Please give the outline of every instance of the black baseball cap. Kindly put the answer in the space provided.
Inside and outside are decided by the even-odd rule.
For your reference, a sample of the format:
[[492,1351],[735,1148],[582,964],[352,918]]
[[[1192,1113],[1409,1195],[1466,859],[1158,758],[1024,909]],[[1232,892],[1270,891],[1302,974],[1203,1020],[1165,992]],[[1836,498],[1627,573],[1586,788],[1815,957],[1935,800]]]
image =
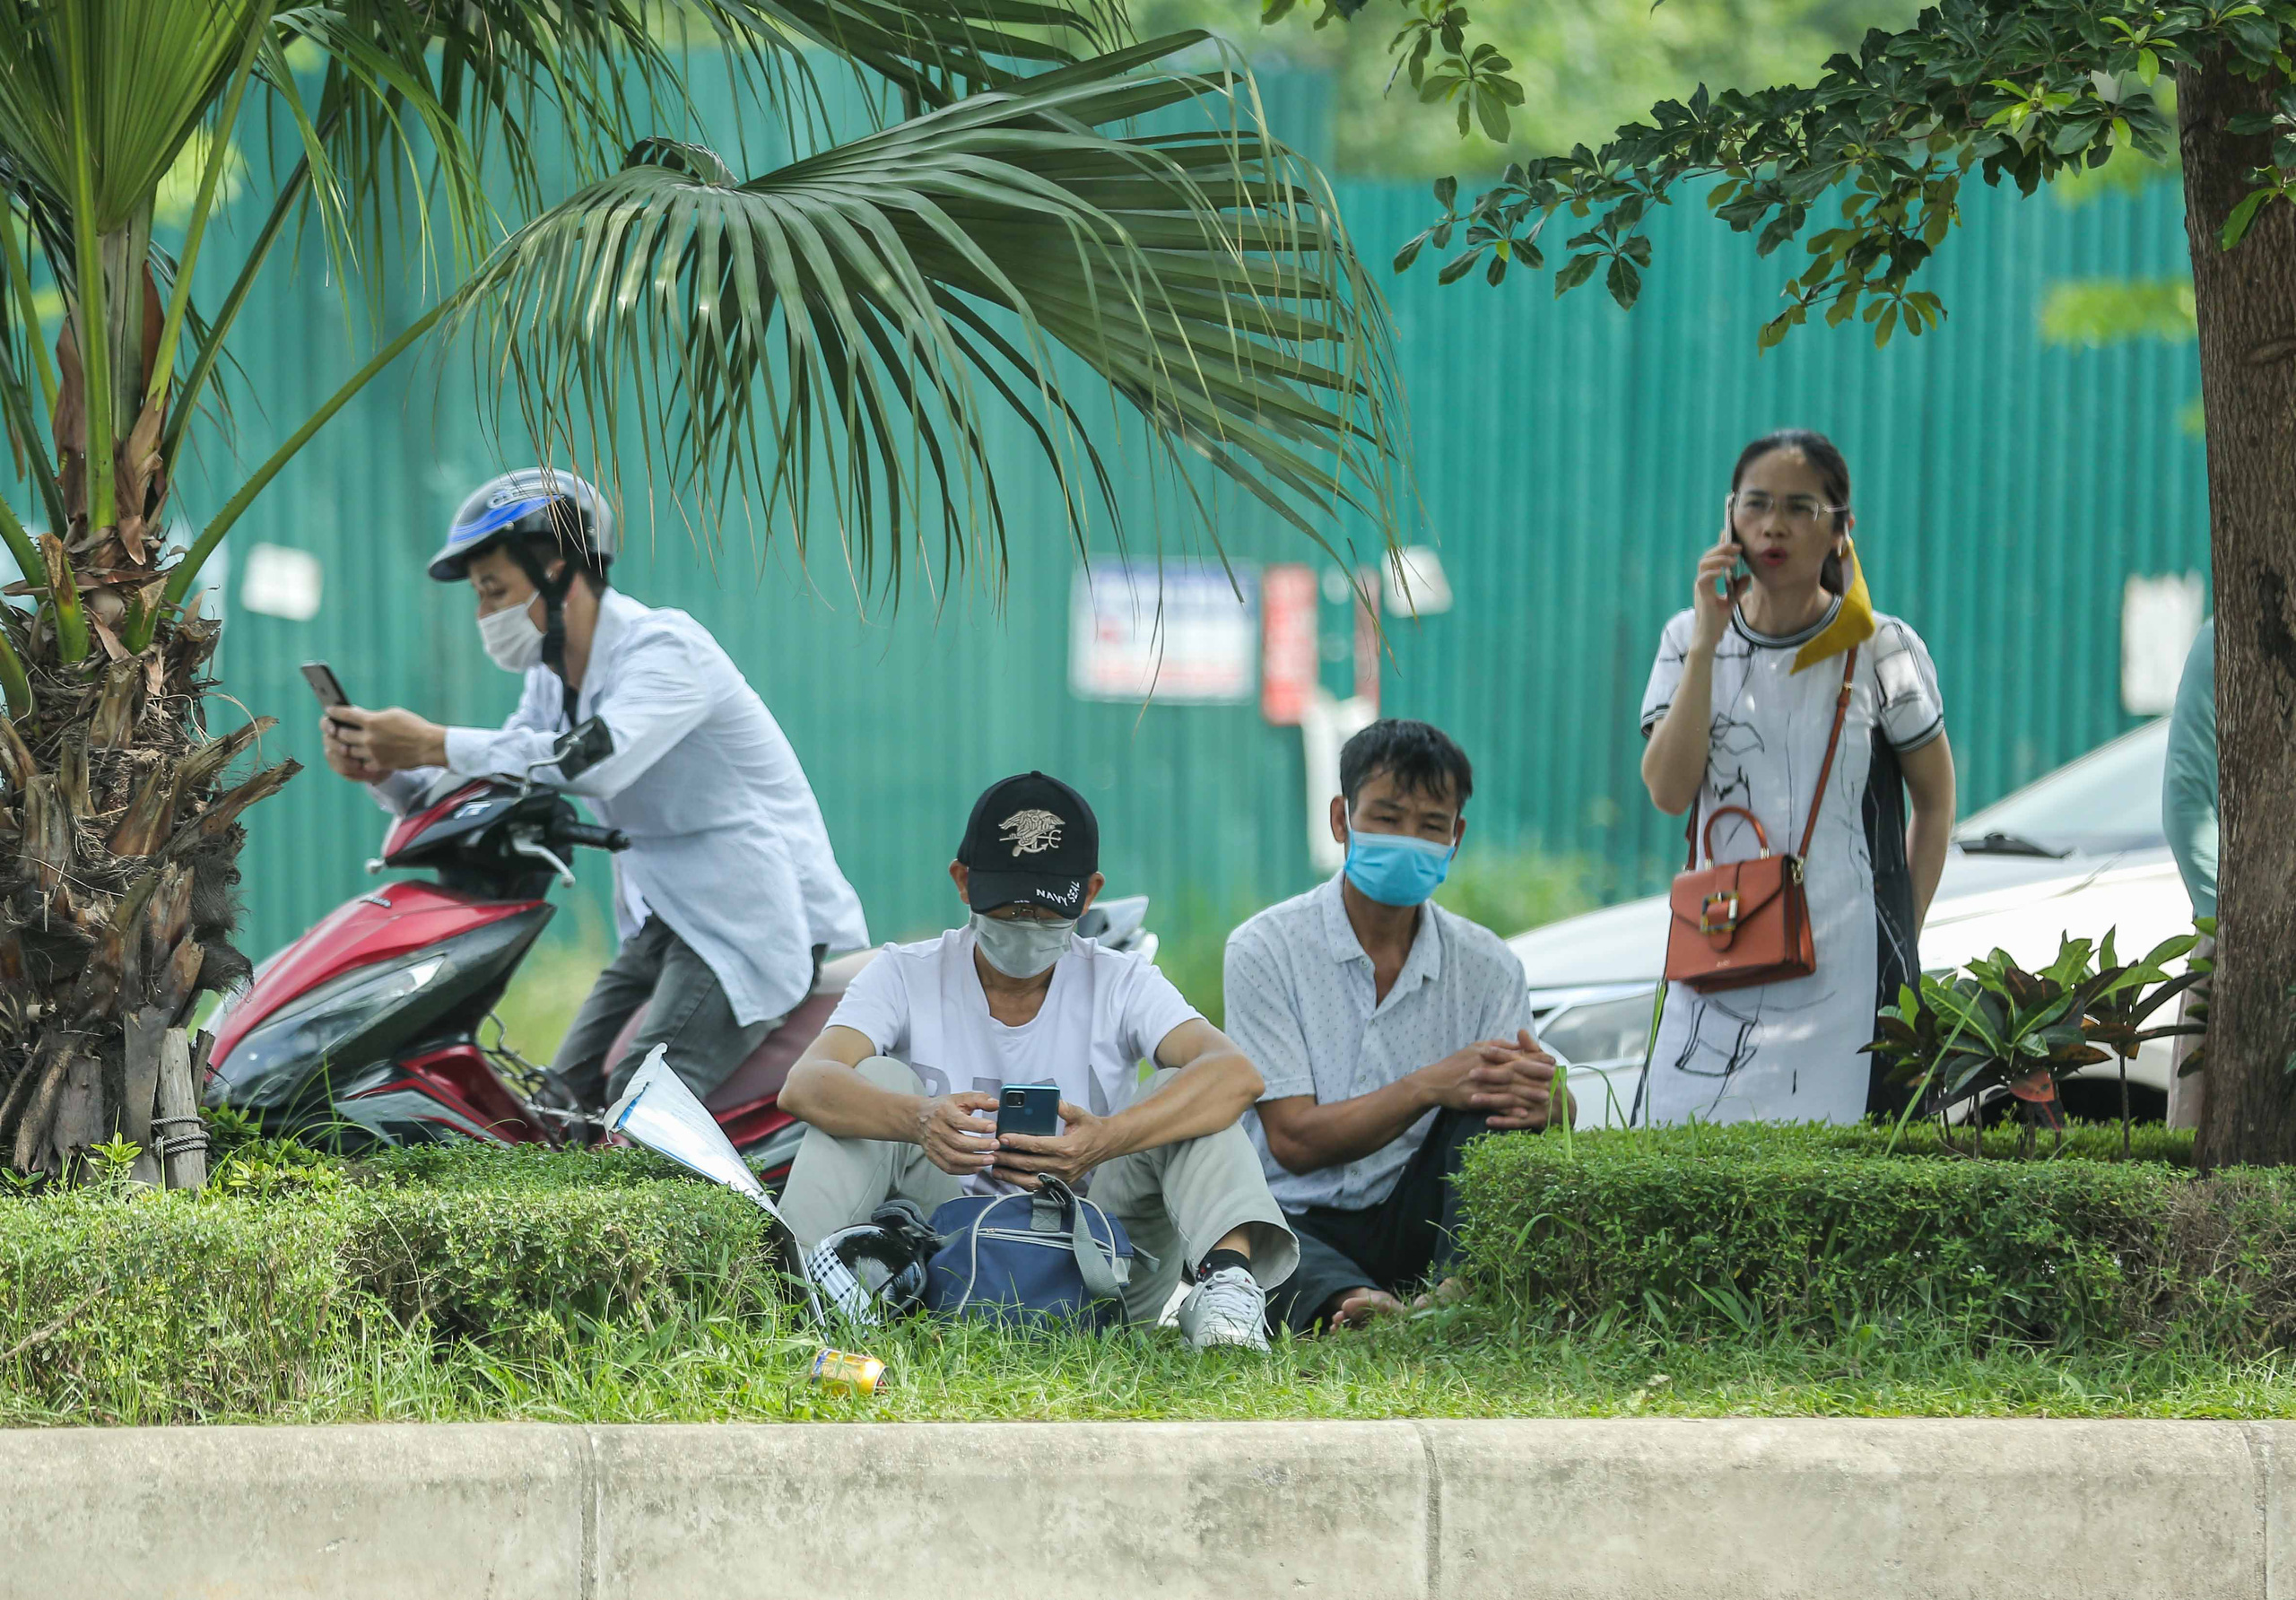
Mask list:
[[969,869],[968,902],[975,911],[985,912],[1014,903],[1042,906],[1067,917],[1082,914],[1089,878],[1097,871],[1098,830],[1095,815],[1082,796],[1069,786],[1040,772],[1032,771],[997,781],[982,793],[972,810],[956,859]]

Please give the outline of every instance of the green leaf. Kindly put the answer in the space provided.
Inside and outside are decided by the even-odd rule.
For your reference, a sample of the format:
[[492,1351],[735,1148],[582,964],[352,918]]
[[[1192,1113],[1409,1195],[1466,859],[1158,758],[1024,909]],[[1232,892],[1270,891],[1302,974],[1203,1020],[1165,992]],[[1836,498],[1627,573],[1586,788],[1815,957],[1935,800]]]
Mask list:
[[1506,102],[1499,94],[1486,87],[1479,87],[1474,95],[1476,117],[1485,135],[1495,143],[1504,143],[1509,137],[1509,116]]
[[1572,256],[1555,274],[1555,291],[1558,298],[1562,294],[1578,287],[1588,280],[1603,258],[1599,254],[1584,253]]
[[2138,49],[2137,57],[2137,71],[2141,81],[2149,86],[2157,80],[2160,71],[2160,62],[2157,55],[2150,47]]
[[1446,262],[1438,274],[1438,284],[1447,286],[1460,280],[1474,266],[1477,258],[1475,251],[1465,251]]
[[2227,218],[2221,233],[2222,248],[2229,251],[2237,246],[2248,230],[2260,206],[2274,196],[2274,190],[2258,187],[2238,203]]
[[1634,263],[1622,253],[1613,257],[1606,276],[1606,285],[1613,298],[1622,309],[1631,310],[1639,298],[1641,287],[1641,274]]

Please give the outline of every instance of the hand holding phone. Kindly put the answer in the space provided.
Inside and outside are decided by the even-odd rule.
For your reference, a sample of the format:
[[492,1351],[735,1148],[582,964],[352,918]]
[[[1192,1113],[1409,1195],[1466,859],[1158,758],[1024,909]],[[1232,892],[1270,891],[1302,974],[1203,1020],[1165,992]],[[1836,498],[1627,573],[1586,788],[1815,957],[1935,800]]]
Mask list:
[[1750,576],[1750,569],[1745,561],[1743,543],[1736,532],[1735,519],[1735,491],[1726,496],[1724,520],[1720,543],[1735,552],[1735,559],[1726,578],[1718,581],[1715,590],[1718,598],[1728,599],[1738,580]]
[[1743,548],[1733,536],[1732,530],[1726,526],[1717,542],[1700,552],[1693,586],[1692,605],[1694,619],[1692,648],[1709,652],[1717,648],[1727,629],[1735,601],[1750,580],[1746,574]]
[[1055,1084],[1003,1085],[998,1099],[996,1130],[998,1135],[1015,1134],[1044,1137],[1057,1136],[1060,1091]]

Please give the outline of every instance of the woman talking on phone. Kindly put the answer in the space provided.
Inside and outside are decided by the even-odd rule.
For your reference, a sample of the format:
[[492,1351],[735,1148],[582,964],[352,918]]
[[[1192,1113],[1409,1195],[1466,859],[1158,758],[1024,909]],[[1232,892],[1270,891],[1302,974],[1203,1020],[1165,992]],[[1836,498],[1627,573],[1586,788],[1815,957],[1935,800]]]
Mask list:
[[[1634,1114],[1637,1124],[1744,1119],[1853,1121],[1882,1105],[1882,1086],[1860,1048],[1874,1036],[1876,1005],[1919,970],[1918,935],[1942,871],[1955,813],[1955,777],[1935,671],[1924,643],[1902,621],[1874,612],[1854,549],[1849,472],[1840,452],[1821,433],[1788,430],[1749,444],[1735,463],[1719,536],[1698,559],[1692,606],[1666,623],[1642,706],[1644,783],[1662,813],[1690,813],[1690,869],[1676,884],[1664,1009]],[[1735,874],[1712,868],[1768,857],[1801,858]]]

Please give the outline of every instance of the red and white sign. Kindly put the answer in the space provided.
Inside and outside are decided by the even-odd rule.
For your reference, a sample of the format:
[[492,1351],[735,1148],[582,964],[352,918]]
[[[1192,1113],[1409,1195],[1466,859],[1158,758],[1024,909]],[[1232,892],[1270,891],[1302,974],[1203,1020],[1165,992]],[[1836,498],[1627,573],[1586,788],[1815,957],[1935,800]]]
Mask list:
[[1261,575],[1262,653],[1261,700],[1264,717],[1274,726],[1300,726],[1318,683],[1318,586],[1313,570],[1304,563],[1267,566]]

